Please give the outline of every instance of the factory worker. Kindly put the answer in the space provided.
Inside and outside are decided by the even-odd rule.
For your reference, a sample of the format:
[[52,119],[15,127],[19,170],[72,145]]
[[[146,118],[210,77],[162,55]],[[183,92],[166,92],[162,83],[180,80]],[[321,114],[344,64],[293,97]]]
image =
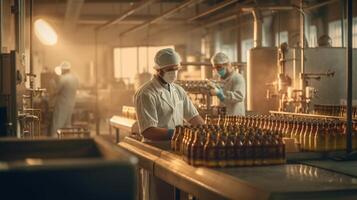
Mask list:
[[157,72],[152,79],[143,85],[135,94],[134,100],[140,131],[142,135],[146,140],[159,141],[169,140],[173,134],[175,126],[179,125],[183,125],[184,121],[185,121],[193,125],[203,124],[204,122],[198,112],[182,87],[174,83],[177,77],[181,59],[178,53],[171,48],[159,50],[154,58],[155,64],[154,68]]
[[[156,72],[152,79],[139,88],[134,97],[134,101],[140,132],[146,142],[150,141],[154,143],[155,145],[168,142],[173,135],[175,126],[182,125],[185,121],[193,125],[203,124],[204,122],[183,88],[173,82],[176,80],[181,60],[179,54],[171,48],[159,50],[154,58],[155,64],[154,68]],[[161,199],[165,200],[174,199],[174,188],[170,185],[153,176],[148,172],[144,170],[141,170],[142,184],[142,193],[143,199]]]
[[243,76],[232,69],[229,59],[227,55],[221,52],[214,55],[211,59],[211,61],[213,68],[217,73],[222,81],[222,86],[216,85],[210,92],[215,95],[219,98],[220,102],[226,106],[226,115],[236,115],[245,116],[245,106],[244,99],[245,101],[246,92],[245,81]]
[[78,80],[75,75],[71,73],[71,65],[68,61],[64,61],[55,69],[56,73],[60,73],[60,77],[56,87],[55,94],[55,103],[53,117],[52,122],[51,133],[53,137],[56,133],[57,129],[62,128],[70,127],[71,123],[71,118],[75,103],[76,92],[78,87]]

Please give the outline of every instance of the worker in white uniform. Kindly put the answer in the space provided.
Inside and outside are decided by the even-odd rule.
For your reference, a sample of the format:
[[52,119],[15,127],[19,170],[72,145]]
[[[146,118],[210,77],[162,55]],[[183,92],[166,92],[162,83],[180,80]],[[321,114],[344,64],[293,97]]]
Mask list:
[[177,74],[180,67],[180,62],[181,60],[179,54],[171,48],[163,49],[158,52],[155,57],[155,68],[157,72],[152,79],[142,86],[136,93],[134,98],[137,117],[141,134],[146,139],[157,141],[164,140],[170,140],[173,134],[175,126],[184,124],[184,120],[193,125],[203,124],[204,122],[198,112],[182,87],[174,83],[177,77]]
[[[154,68],[157,72],[152,79],[139,88],[135,95],[134,100],[139,127],[141,134],[144,138],[144,142],[148,140],[158,142],[165,141],[168,143],[172,136],[176,125],[183,125],[184,121],[185,121],[193,125],[203,124],[204,120],[200,116],[198,112],[182,87],[174,83],[177,77],[178,70],[180,69],[180,62],[181,60],[179,54],[171,48],[168,48],[158,51],[155,57],[155,64]],[[173,199],[174,196],[173,187],[153,176],[143,169],[142,174],[142,185],[143,199]]]
[[56,70],[60,69],[61,73],[55,92],[55,103],[53,117],[52,121],[51,132],[52,136],[54,136],[59,128],[66,128],[71,126],[71,119],[73,111],[75,104],[75,99],[78,86],[78,80],[76,76],[71,72],[71,64],[65,60]]
[[216,85],[216,87],[210,91],[212,94],[217,96],[222,104],[226,106],[226,115],[233,116],[245,116],[245,105],[246,89],[244,77],[233,69],[227,55],[221,52],[217,52],[211,59],[211,63],[214,69],[217,73],[222,81],[222,86]]

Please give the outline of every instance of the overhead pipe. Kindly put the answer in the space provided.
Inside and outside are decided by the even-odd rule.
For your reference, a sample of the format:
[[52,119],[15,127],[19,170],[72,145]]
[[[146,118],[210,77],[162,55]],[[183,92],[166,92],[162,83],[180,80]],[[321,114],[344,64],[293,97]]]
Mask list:
[[206,11],[199,14],[187,20],[189,22],[191,22],[205,16],[217,11],[232,4],[237,2],[239,0],[228,0],[226,1],[225,1],[211,8]]
[[173,14],[186,7],[194,3],[196,3],[201,0],[186,0],[185,2],[173,8],[161,15],[153,19],[147,21],[143,23],[128,30],[121,33],[120,32],[120,37],[121,37],[128,34],[129,33],[140,30],[140,29],[145,28],[145,27],[155,23],[160,20],[166,17],[168,17]]
[[253,20],[254,26],[254,33],[253,37],[254,41],[254,47],[261,47],[262,45],[262,20],[260,11],[256,9],[253,9],[252,12],[253,17],[254,21]]
[[112,20],[107,22],[104,24],[97,27],[99,29],[105,29],[110,27],[111,26],[120,22],[129,16],[133,14],[141,9],[142,9],[148,6],[152,3],[156,1],[157,0],[144,0],[140,2],[140,3],[133,7],[128,10],[116,18]]

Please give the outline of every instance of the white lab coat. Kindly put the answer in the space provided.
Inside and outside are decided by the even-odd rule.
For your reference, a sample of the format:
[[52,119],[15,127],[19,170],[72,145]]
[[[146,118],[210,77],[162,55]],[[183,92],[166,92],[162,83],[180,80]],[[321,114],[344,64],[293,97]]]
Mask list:
[[58,85],[58,86],[56,90],[56,100],[54,110],[51,130],[51,134],[54,136],[56,133],[57,129],[61,128],[70,127],[71,123],[71,118],[75,103],[76,92],[78,87],[79,82],[75,75],[71,73],[67,73],[62,75],[61,76],[59,80]]
[[167,128],[173,129],[178,125],[183,125],[185,119],[187,121],[200,114],[198,112],[182,87],[174,83],[170,85],[170,91],[167,90],[159,81],[157,77],[155,77],[141,87],[136,93],[134,97],[134,102],[138,121],[141,134],[145,130],[150,127],[154,127]]
[[246,95],[246,89],[244,77],[240,74],[234,71],[233,71],[227,78],[223,80],[222,85],[223,92],[225,96],[225,98],[223,102],[222,102],[226,107],[226,115],[234,116],[233,115],[245,116],[245,102],[244,102]]
[[[183,125],[184,120],[188,121],[199,114],[197,110],[187,95],[183,88],[176,84],[170,84],[170,92],[159,82],[158,77],[154,77],[141,87],[136,93],[134,97],[134,101],[140,132],[141,133],[148,128],[152,127],[169,128],[173,129],[178,125]],[[173,187],[153,176],[147,170],[142,170],[141,174],[142,180],[142,185],[143,199],[157,200],[166,199],[164,200],[173,199]],[[144,142],[149,140],[144,139]]]

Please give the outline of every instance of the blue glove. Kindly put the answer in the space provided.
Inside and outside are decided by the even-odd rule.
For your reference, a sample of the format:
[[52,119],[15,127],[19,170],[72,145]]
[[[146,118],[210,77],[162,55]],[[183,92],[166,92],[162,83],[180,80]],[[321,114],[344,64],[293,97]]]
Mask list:
[[216,88],[215,92],[216,90],[216,94],[220,101],[224,101],[225,98],[222,88]]
[[168,133],[168,139],[171,140],[171,138],[172,138],[174,133],[174,129],[168,129],[167,135]]

